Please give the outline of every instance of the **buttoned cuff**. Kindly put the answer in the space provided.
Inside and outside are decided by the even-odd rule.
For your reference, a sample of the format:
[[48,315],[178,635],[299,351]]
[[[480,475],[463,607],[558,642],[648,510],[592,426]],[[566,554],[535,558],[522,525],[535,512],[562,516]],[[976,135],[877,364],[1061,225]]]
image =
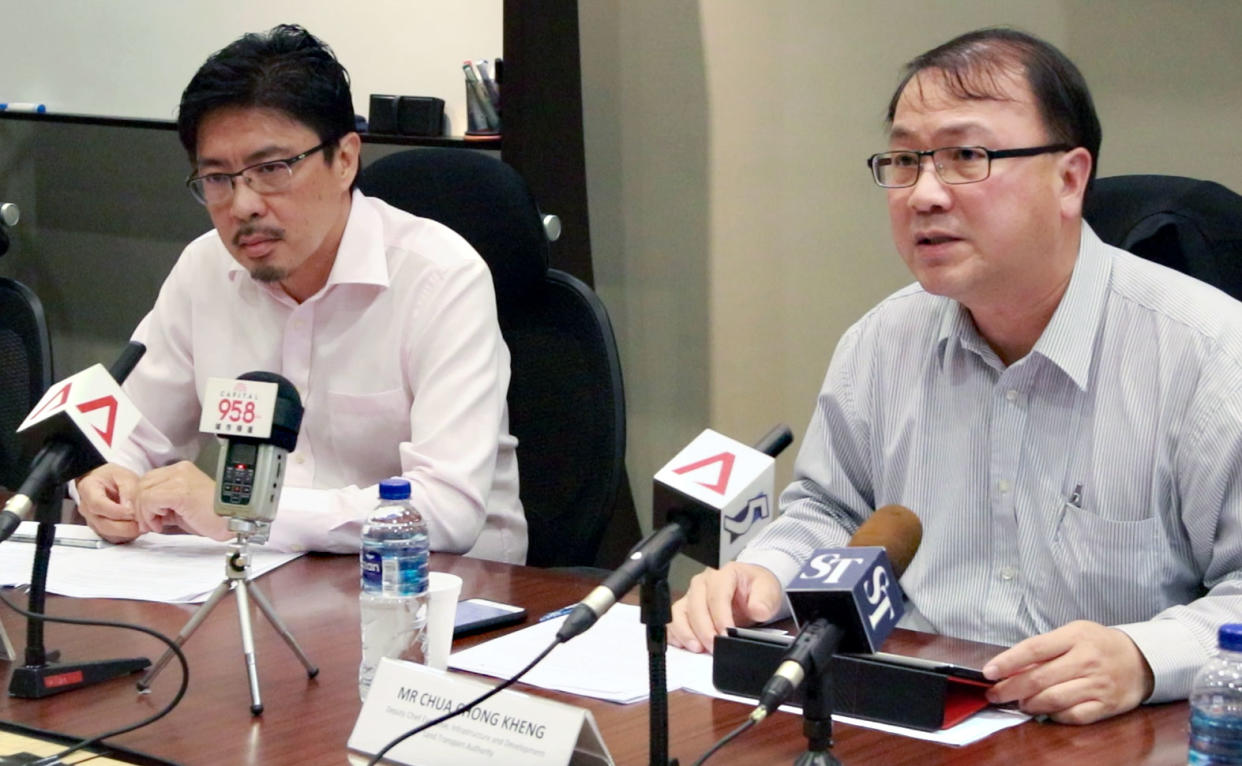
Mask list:
[[1127,634],[1134,642],[1147,661],[1153,673],[1154,682],[1152,695],[1143,703],[1157,703],[1188,699],[1196,672],[1210,657],[1191,631],[1185,626],[1175,620],[1163,619],[1130,624],[1113,626]]
[[272,525],[268,544],[272,549],[297,553],[316,551],[335,553],[356,553],[360,547],[360,532],[363,521],[344,500],[350,490],[323,490],[293,487],[285,487],[282,491],[277,515]]

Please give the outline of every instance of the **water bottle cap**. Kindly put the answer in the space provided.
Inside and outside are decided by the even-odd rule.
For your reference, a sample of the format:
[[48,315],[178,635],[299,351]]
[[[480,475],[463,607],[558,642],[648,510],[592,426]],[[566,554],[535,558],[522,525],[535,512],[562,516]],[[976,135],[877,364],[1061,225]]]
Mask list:
[[1218,643],[1220,648],[1227,651],[1242,651],[1242,624],[1236,623],[1223,624],[1219,629],[1218,638]]
[[393,478],[382,480],[379,484],[379,495],[381,499],[408,499],[411,493],[410,482],[404,478]]

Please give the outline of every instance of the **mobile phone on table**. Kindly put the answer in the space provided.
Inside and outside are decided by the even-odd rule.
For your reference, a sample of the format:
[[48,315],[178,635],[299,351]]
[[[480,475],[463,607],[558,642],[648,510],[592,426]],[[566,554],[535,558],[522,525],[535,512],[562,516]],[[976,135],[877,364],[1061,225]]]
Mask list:
[[473,598],[458,601],[453,637],[457,638],[496,629],[524,621],[528,612],[522,607],[480,598]]

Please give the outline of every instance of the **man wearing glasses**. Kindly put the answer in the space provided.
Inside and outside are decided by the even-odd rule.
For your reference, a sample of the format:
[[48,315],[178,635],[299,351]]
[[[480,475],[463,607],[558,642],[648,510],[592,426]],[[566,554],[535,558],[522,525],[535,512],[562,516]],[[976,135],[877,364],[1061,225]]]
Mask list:
[[1242,616],[1242,306],[1216,289],[1103,244],[1082,220],[1082,203],[1095,171],[1101,132],[1085,82],[1073,63],[1046,42],[1012,30],[988,29],[963,35],[912,60],[888,107],[889,149],[867,159],[873,182],[885,189],[895,247],[918,281],[880,303],[845,333],[835,351],[777,520],[733,564],[697,575],[675,608],[670,640],[693,650],[711,649],[714,637],[733,624],[768,620],[783,611],[782,589],[816,548],[841,546],[874,508],[900,503],[916,512],[923,525],[923,542],[901,582],[908,601],[907,627],[1013,646],[988,662],[989,698],[1068,723],[1088,723],[1148,703],[1187,697],[1194,673],[1211,653],[1217,626]]
[[376,483],[399,474],[411,480],[411,501],[427,518],[432,549],[519,563],[526,557],[526,526],[518,494],[515,441],[508,431],[509,354],[499,332],[491,277],[484,262],[463,239],[439,224],[404,213],[354,190],[360,150],[347,74],[328,47],[299,27],[279,26],[264,34],[246,35],[207,59],[182,95],[177,127],[193,166],[188,191],[205,206],[215,228],[188,245],[135,334],[149,349],[125,385],[146,418],[124,451],[125,465],[106,464],[77,481],[81,512],[96,532],[118,543],[168,526],[219,539],[229,538],[226,520],[213,512],[214,481],[187,460],[198,451],[201,398],[208,377],[232,378],[256,369],[277,372],[295,384],[306,407],[296,450],[290,456],[279,512],[270,532],[272,544],[297,550],[357,551],[361,521],[377,502]]

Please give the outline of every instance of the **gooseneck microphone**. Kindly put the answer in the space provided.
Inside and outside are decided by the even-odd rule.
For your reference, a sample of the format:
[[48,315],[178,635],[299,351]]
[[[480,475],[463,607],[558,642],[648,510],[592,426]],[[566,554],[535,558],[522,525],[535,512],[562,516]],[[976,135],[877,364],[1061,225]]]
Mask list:
[[[922,524],[913,512],[898,505],[889,505],[876,510],[859,528],[849,542],[849,548],[817,550],[787,590],[794,612],[803,626],[781,663],[763,688],[752,719],[760,721],[782,704],[803,682],[808,675],[824,669],[839,647],[846,645],[853,651],[876,651],[895,625],[902,612],[900,593],[890,593],[916,553],[922,537]],[[850,549],[883,548],[867,558]]]
[[47,574],[59,510],[57,493],[63,482],[111,460],[114,453],[113,445],[126,439],[141,416],[118,385],[128,376],[146,350],[142,343],[130,342],[108,371],[98,364],[50,387],[18,430],[33,443],[44,445],[32,460],[30,472],[15,495],[0,514],[0,540],[9,538],[23,516],[38,508],[39,522],[31,571],[27,620],[27,641],[24,664],[11,669],[9,695],[20,698],[41,698],[70,691],[144,669],[151,663],[144,657],[67,663],[58,661],[59,652],[47,652],[44,642],[44,614]]
[[650,571],[658,570],[667,565],[685,539],[685,531],[679,524],[674,522],[654,531],[636,545],[625,561],[573,608],[556,634],[558,641],[564,642],[586,631]]
[[[28,518],[40,500],[56,486],[108,462],[106,454],[122,435],[117,423],[137,421],[137,410],[118,388],[146,351],[144,344],[131,341],[108,371],[96,365],[52,387],[27,418],[20,430],[30,429],[40,437],[43,445],[32,460],[29,472],[17,491],[6,503],[0,515],[0,541],[8,539],[22,520]],[[104,429],[83,419],[93,413],[102,413]]]
[[[663,513],[669,522],[654,531],[642,540],[631,550],[625,562],[572,609],[557,633],[557,640],[564,642],[588,629],[622,597],[650,572],[664,570],[686,540],[698,538],[709,521],[719,525],[722,506],[709,503],[688,495],[677,493],[677,505]],[[792,442],[792,433],[786,425],[778,425],[762,438],[754,448],[741,448],[759,452],[773,459]],[[726,474],[723,483],[728,483]]]

